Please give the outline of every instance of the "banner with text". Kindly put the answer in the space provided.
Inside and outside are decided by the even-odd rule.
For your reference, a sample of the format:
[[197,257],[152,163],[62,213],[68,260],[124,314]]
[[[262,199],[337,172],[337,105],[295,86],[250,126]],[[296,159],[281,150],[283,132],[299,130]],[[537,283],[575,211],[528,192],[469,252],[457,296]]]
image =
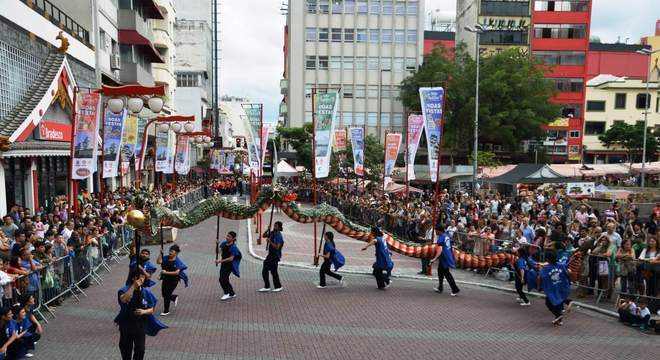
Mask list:
[[328,92],[326,93],[321,93],[316,96],[316,102],[314,110],[316,114],[315,123],[315,172],[316,178],[324,178],[329,175],[331,152],[331,147],[333,142],[334,132],[334,120],[337,108],[338,96],[338,92]]
[[101,98],[99,93],[78,93],[75,108],[76,112],[75,119],[74,147],[72,171],[72,179],[77,180],[82,180],[88,178],[96,169],[96,164],[98,152],[98,145],[97,143],[100,114]]
[[429,172],[431,176],[431,182],[437,182],[437,169],[440,144],[442,133],[442,124],[444,97],[444,89],[441,87],[435,87],[431,88],[419,88],[422,111],[425,123],[425,130],[428,147],[429,157]]
[[134,156],[137,139],[137,134],[138,118],[133,115],[129,115],[125,118],[125,122],[122,136],[121,157],[121,175],[124,176],[128,169],[130,162],[131,158]]
[[174,174],[174,163],[176,152],[176,146],[177,134],[172,131],[168,131],[167,150],[166,167],[163,171],[164,174]]
[[249,148],[250,166],[258,175],[261,163],[261,130],[262,126],[261,122],[262,112],[262,108],[260,104],[241,104],[247,116],[248,129],[251,140],[249,143]]
[[346,151],[347,147],[347,140],[346,129],[342,129],[340,130],[336,130],[335,133],[335,151]]
[[354,163],[354,171],[356,174],[361,176],[364,175],[364,128],[350,128],[351,141]]
[[136,143],[135,160],[135,170],[138,171],[140,166],[140,162],[145,160],[144,159],[146,151],[146,144],[143,152],[142,146],[142,142],[143,138],[147,138],[148,134],[145,134],[146,128],[145,130],[146,123],[150,120],[146,118],[140,117],[138,118],[137,133]]
[[190,169],[190,142],[188,136],[178,136],[177,139],[176,151],[175,164],[175,170],[177,174],[182,175],[187,175]]
[[157,131],[156,136],[156,157],[155,168],[156,172],[164,172],[167,168],[168,151],[169,149],[168,147],[169,131],[163,132]]
[[263,124],[263,125],[261,129],[261,134],[260,138],[261,144],[260,149],[261,153],[261,157],[260,164],[262,164],[262,168],[265,161],[265,157],[266,153],[267,145],[270,133],[269,134],[270,129],[268,124]]
[[408,118],[407,144],[408,150],[408,157],[406,166],[408,173],[408,180],[415,180],[415,170],[414,172],[415,159],[421,137],[422,131],[424,128],[424,117],[421,115],[417,115],[411,114]]
[[118,176],[118,168],[124,122],[127,112],[125,108],[121,113],[117,114],[113,113],[109,110],[105,113],[103,129],[103,178],[110,178]]
[[393,172],[400,147],[402,138],[402,133],[387,133],[385,141],[385,162],[384,166],[385,170],[385,176],[387,177],[391,176]]

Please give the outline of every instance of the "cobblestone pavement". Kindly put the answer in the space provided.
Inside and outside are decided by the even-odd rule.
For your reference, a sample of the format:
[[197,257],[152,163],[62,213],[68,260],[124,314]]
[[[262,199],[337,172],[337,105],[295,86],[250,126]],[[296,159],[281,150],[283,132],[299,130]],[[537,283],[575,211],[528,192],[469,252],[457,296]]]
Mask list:
[[[387,291],[378,291],[371,276],[347,275],[348,287],[317,290],[312,283],[317,280],[317,271],[284,267],[280,271],[285,289],[280,293],[257,293],[256,289],[263,285],[260,278],[261,264],[248,255],[246,222],[222,220],[221,233],[238,229],[243,258],[241,279],[231,278],[238,296],[227,302],[219,302],[221,294],[217,278],[218,269],[213,264],[214,253],[215,219],[209,219],[198,226],[180,231],[178,241],[183,250],[181,256],[190,267],[191,286],[185,290],[181,285],[176,291],[181,297],[171,316],[161,319],[171,327],[154,338],[147,337],[147,359],[438,359],[442,358],[499,359],[657,359],[659,348],[657,338],[619,325],[615,320],[590,313],[573,312],[562,327],[556,329],[550,324],[551,316],[539,299],[530,308],[519,308],[510,294],[464,285],[458,298],[433,292],[429,281],[397,279]],[[103,286],[92,286],[80,303],[70,301],[56,309],[57,318],[49,323],[35,353],[35,358],[66,359],[118,359],[118,332],[112,321],[117,311],[116,292],[126,277],[125,261],[113,267],[113,273],[103,275]],[[356,258],[349,252],[348,262],[365,261],[365,267],[373,256],[372,250]],[[288,259],[296,249],[288,243],[284,250]],[[287,237],[293,236],[293,228],[284,230]],[[155,289],[160,298],[160,286]],[[163,309],[160,302],[156,311]]]

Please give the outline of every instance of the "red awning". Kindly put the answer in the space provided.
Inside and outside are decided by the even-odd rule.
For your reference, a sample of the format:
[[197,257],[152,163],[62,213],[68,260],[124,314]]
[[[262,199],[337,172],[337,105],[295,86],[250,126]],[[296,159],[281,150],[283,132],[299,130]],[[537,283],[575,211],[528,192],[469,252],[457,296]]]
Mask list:
[[132,30],[118,30],[118,39],[120,44],[125,44],[136,45],[141,46],[144,50],[148,57],[150,62],[155,63],[165,63],[159,53],[154,47],[150,40],[144,37],[136,31]]
[[163,20],[165,18],[159,7],[157,5],[153,0],[142,0],[138,1],[140,2],[144,9],[144,15],[146,18]]

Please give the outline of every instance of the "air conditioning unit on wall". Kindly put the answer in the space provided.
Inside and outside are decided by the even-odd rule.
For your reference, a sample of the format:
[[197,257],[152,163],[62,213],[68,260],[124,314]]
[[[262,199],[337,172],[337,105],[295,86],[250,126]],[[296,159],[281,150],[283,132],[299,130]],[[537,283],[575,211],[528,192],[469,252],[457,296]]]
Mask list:
[[121,69],[121,65],[120,56],[119,54],[111,54],[110,57],[110,68],[113,70],[117,70]]

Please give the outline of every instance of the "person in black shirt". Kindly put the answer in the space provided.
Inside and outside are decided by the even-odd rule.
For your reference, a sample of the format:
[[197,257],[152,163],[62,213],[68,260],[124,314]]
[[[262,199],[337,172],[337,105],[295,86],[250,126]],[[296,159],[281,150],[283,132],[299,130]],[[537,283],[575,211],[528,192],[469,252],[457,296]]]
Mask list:
[[[284,241],[283,237],[281,233],[283,229],[282,222],[278,221],[274,223],[273,230],[263,235],[267,238],[267,249],[268,253],[264,261],[262,271],[262,277],[264,281],[264,287],[258,290],[260,292],[268,292],[272,290],[274,292],[279,292],[283,289],[279,279],[278,268],[278,264],[281,258],[282,253],[281,252]],[[274,289],[270,289],[269,273],[272,273]]]
[[183,272],[187,267],[178,259],[178,255],[180,252],[180,247],[177,245],[172,245],[169,249],[168,255],[166,257],[161,251],[160,256],[157,260],[157,264],[160,264],[162,268],[161,272],[162,288],[162,293],[164,304],[164,309],[160,316],[166,316],[170,314],[170,303],[174,302],[175,307],[178,303],[178,295],[173,294],[180,280],[183,279],[187,287],[187,278]]
[[233,288],[229,281],[230,274],[233,273],[238,277],[240,277],[239,267],[242,256],[238,248],[235,243],[236,238],[236,234],[234,231],[230,231],[226,236],[226,240],[219,244],[218,244],[221,255],[221,260],[216,260],[216,264],[221,264],[219,281],[223,290],[224,294],[221,299],[223,301],[227,300],[236,296]]

